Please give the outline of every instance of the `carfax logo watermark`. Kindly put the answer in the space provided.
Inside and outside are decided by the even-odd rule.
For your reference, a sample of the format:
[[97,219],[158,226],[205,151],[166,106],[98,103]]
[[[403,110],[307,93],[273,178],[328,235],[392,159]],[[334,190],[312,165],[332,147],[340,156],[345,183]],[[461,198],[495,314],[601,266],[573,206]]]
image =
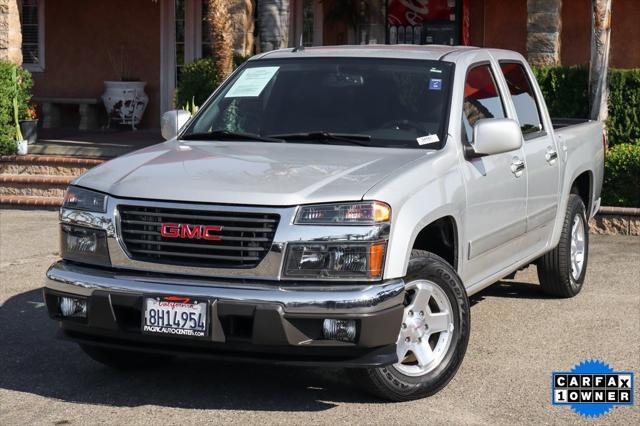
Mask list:
[[610,366],[599,360],[588,360],[577,364],[570,372],[552,372],[552,405],[568,405],[577,413],[587,417],[595,417],[605,414],[612,408],[619,405],[634,405],[634,376],[632,372],[616,372]]

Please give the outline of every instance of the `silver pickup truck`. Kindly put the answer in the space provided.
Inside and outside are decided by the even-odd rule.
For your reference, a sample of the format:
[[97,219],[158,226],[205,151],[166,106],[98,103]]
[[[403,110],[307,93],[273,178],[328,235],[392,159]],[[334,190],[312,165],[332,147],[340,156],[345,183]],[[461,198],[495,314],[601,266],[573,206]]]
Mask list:
[[452,379],[465,356],[470,330],[469,296],[535,262],[542,291],[558,297],[575,297],[583,286],[588,260],[588,221],[599,208],[605,144],[601,122],[552,121],[530,67],[521,55],[505,50],[440,46],[359,46],[279,50],[255,56],[234,72],[192,117],[185,111],[170,111],[163,116],[162,131],[167,141],[110,161],[77,178],[68,189],[60,214],[61,258],[48,270],[44,295],[50,316],[61,323],[61,335],[78,343],[89,356],[110,366],[129,367],[169,362],[178,355],[305,365],[346,367],[367,390],[389,400],[415,399],[436,393]]

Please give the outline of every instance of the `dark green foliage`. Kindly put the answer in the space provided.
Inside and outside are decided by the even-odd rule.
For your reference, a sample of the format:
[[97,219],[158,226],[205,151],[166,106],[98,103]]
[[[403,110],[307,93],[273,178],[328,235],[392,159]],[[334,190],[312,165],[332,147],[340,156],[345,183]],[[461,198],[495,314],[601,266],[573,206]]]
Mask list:
[[194,101],[197,106],[201,106],[219,84],[216,66],[214,60],[210,58],[202,58],[184,66],[181,76],[181,80],[176,95],[176,107],[181,108],[186,104]]
[[640,207],[640,144],[620,144],[613,147],[608,151],[605,166],[605,174],[602,193],[603,200],[602,201],[603,205],[610,206]]
[[[179,85],[176,96],[176,107],[181,108],[188,103],[191,104],[193,100],[196,106],[201,106],[217,87],[221,82],[217,74],[217,70],[214,60],[210,58],[201,58],[187,65],[183,68]],[[233,58],[234,70],[249,58],[238,54],[234,54]]]
[[16,90],[13,82],[12,73],[13,69],[17,68],[18,74],[17,78],[18,82],[17,94],[19,119],[27,119],[27,110],[31,97],[31,89],[33,85],[33,81],[30,73],[22,68],[8,62],[0,61],[0,144],[4,152],[8,142],[15,140],[16,134],[16,127],[14,121],[13,100]]
[[17,142],[13,139],[9,139],[3,136],[0,136],[0,156],[5,155],[12,155],[16,154],[17,146]]
[[610,147],[622,143],[627,143],[640,144],[640,69],[633,70],[612,70],[609,79],[610,94],[608,106],[609,112],[609,118],[607,124],[609,143]]
[[[610,95],[608,104],[609,116],[606,126],[610,149],[605,164],[605,177],[602,194],[604,206],[627,206],[640,207],[640,69],[626,70],[611,69],[609,73],[609,83]],[[554,67],[552,68],[534,68],[534,72],[541,88],[551,116],[571,118],[587,118],[589,114],[588,79],[588,69],[584,67]]]
[[571,118],[584,118],[588,117],[589,110],[588,91],[588,70],[584,67],[563,67],[541,68],[536,67],[533,71],[543,93],[549,113],[552,117]]
[[[613,146],[623,143],[640,143],[640,69],[625,70],[611,69],[609,73],[609,82],[610,96],[608,105],[609,111],[609,118],[606,124],[607,128],[609,146]],[[573,67],[534,68],[534,72],[543,93],[551,117],[574,118],[587,118],[589,114],[588,75],[588,70],[585,66]]]
[[[220,84],[216,75],[216,64],[212,58],[201,58],[189,64],[184,67],[180,76],[180,81],[176,95],[176,108],[181,108],[188,103],[194,102],[196,106],[201,106]],[[236,54],[233,57],[233,68],[237,68],[250,58]]]

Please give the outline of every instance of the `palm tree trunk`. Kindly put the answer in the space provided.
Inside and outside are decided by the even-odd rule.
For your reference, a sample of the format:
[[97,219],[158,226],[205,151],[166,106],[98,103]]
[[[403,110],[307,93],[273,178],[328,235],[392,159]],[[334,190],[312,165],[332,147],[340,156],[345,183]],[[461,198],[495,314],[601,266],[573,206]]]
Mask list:
[[589,85],[590,103],[590,119],[605,121],[608,117],[608,107],[607,107],[609,91],[607,82],[610,45],[611,21],[611,0],[592,0],[592,32]]
[[251,0],[232,0],[229,11],[230,12],[234,34],[234,52],[242,56],[250,56],[254,50],[254,19],[255,1]]
[[207,17],[211,34],[214,62],[215,60],[218,76],[218,80],[221,82],[229,76],[233,69],[233,35],[231,25],[231,19],[229,11],[229,0],[208,0],[209,4]]
[[561,14],[562,0],[527,0],[528,15],[527,36],[527,48],[528,60],[532,65],[545,66],[554,66],[559,65],[561,45],[560,41],[561,25]]
[[288,47],[289,39],[289,20],[290,0],[261,0],[257,2],[258,22],[259,47],[261,52]]

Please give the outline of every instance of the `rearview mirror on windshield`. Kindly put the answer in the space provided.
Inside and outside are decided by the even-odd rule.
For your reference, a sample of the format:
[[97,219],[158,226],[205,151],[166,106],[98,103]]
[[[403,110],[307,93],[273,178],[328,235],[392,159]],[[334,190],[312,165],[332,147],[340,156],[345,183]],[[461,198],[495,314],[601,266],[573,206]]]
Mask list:
[[518,149],[522,146],[522,136],[520,127],[516,121],[506,118],[499,119],[484,119],[478,120],[473,129],[473,142],[471,145],[473,152],[476,156],[500,154]]
[[190,119],[191,115],[190,113],[184,110],[172,110],[163,114],[161,122],[161,131],[162,135],[165,140],[169,140],[177,136],[179,131],[186,123]]

